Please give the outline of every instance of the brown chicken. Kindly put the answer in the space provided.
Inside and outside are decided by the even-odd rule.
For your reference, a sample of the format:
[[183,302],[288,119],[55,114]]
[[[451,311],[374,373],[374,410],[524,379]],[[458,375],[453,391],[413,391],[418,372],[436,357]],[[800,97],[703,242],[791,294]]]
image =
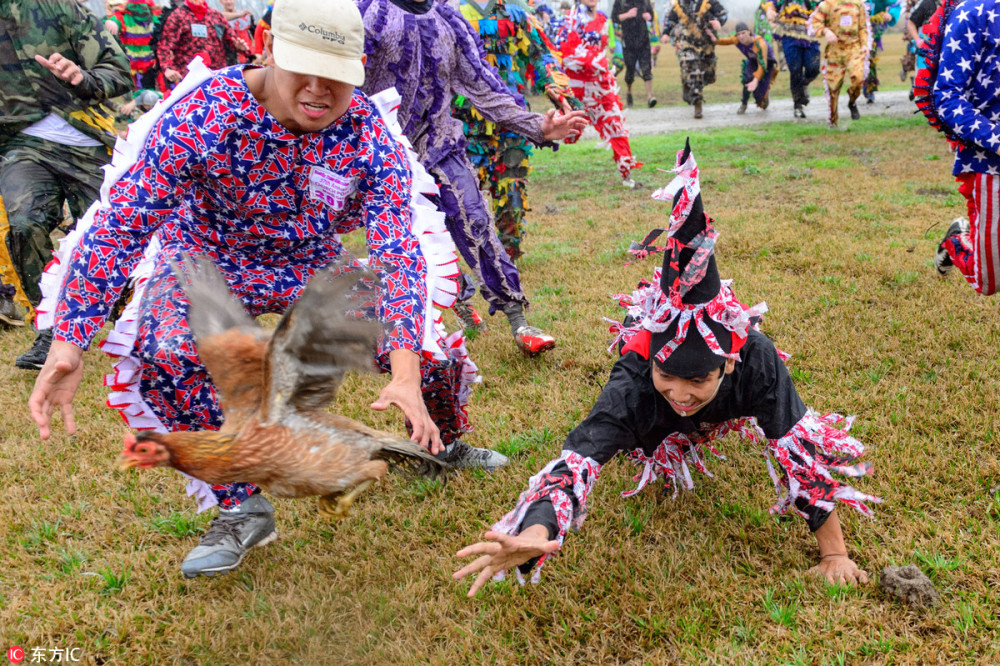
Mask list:
[[255,322],[230,293],[224,277],[210,261],[203,259],[173,268],[190,302],[188,318],[201,359],[217,388],[225,422],[219,431],[147,432],[127,436],[119,462],[122,469],[172,467],[211,484],[251,481],[278,497],[319,496],[319,512],[328,517],[344,517],[355,497],[391,467],[435,479],[447,466],[417,444],[327,411],[347,370],[373,370],[372,351],[380,331],[379,324],[353,316],[371,298],[372,272],[340,262],[313,277],[296,303],[283,315],[271,336]]

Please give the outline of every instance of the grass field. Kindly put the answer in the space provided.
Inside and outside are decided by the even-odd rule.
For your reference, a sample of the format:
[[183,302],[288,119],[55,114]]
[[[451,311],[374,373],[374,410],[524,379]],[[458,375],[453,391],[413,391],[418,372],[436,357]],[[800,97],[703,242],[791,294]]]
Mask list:
[[[332,524],[317,518],[313,501],[276,501],[280,540],[249,555],[238,572],[216,579],[185,580],[177,568],[210,517],[194,513],[179,477],[172,472],[120,473],[114,465],[126,428],[105,404],[100,376],[110,365],[97,351],[88,353],[85,386],[78,398],[78,435],[39,442],[24,407],[35,375],[13,369],[12,359],[30,343],[29,332],[0,334],[0,479],[6,512],[0,524],[0,642],[30,648],[79,647],[87,662],[100,664],[671,663],[835,664],[988,663],[997,661],[1000,573],[1000,466],[998,462],[998,300],[976,296],[960,277],[938,278],[929,260],[948,221],[965,210],[953,187],[945,142],[917,119],[866,119],[836,133],[813,125],[774,124],[760,129],[692,133],[708,213],[717,219],[719,265],[745,303],[769,302],[765,331],[793,356],[788,366],[806,403],[817,409],[858,415],[855,434],[866,443],[877,473],[856,485],[884,498],[873,519],[841,513],[851,554],[874,575],[888,564],[917,563],[943,593],[936,610],[912,610],[886,598],[876,585],[847,590],[802,576],[818,555],[802,520],[768,516],[774,493],[759,452],[732,438],[721,443],[728,460],[709,463],[716,478],[696,477],[696,489],[674,501],[652,486],[628,501],[618,495],[632,486],[633,469],[618,460],[605,466],[583,529],[546,568],[540,586],[490,585],[476,601],[464,598],[469,584],[450,581],[459,549],[510,508],[531,474],[559,451],[563,436],[587,412],[612,366],[602,316],[620,316],[611,297],[652,272],[655,259],[627,266],[626,246],[666,219],[667,206],[649,199],[650,188],[664,184],[683,135],[639,137],[633,145],[646,166],[635,191],[620,189],[610,154],[587,143],[536,155],[523,280],[534,301],[533,320],[557,336],[560,346],[543,359],[525,359],[516,351],[501,320],[468,345],[485,378],[473,396],[471,444],[495,447],[513,457],[513,465],[492,475],[462,473],[443,485],[389,479],[361,496],[350,519]],[[352,378],[338,408],[381,428],[400,429],[401,418],[366,410],[383,381],[381,377]]]

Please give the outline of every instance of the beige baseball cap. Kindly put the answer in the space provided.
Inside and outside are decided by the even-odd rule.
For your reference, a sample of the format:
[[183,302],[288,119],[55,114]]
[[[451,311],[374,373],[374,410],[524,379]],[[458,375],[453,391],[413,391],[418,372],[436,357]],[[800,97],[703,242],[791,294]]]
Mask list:
[[364,29],[360,12],[353,0],[274,0],[270,30],[273,38],[272,50],[275,63],[282,69],[301,74],[312,75],[360,86],[364,83]]

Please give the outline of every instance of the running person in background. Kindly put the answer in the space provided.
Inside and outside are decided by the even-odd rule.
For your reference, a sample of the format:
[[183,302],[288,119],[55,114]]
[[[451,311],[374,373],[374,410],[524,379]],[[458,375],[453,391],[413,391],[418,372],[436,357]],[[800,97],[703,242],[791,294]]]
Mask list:
[[853,121],[861,118],[856,102],[861,93],[866,74],[866,65],[869,52],[869,25],[865,0],[822,0],[809,19],[810,34],[822,37],[826,42],[823,63],[823,76],[829,108],[829,125],[837,128],[839,117],[839,95],[845,79],[849,79],[848,105]]
[[680,66],[684,101],[694,107],[694,117],[701,119],[703,113],[704,87],[716,81],[716,61],[713,37],[717,37],[728,16],[727,11],[718,0],[672,0],[669,11],[664,20],[663,33],[676,48]]
[[[560,19],[554,41],[561,55],[574,95],[583,101],[585,111],[598,134],[610,147],[624,187],[631,189],[636,186],[631,173],[642,166],[632,153],[617,85],[608,62],[607,53],[614,32],[608,16],[596,9],[597,0],[580,0],[567,16]],[[578,137],[567,138],[566,143],[574,142]]]
[[653,10],[650,0],[615,0],[611,14],[613,22],[620,25],[621,29],[623,52],[625,67],[626,103],[628,107],[633,107],[632,85],[637,74],[644,82],[648,108],[653,108],[657,103],[652,91],[652,53],[649,35],[649,24],[653,19]]
[[761,36],[753,33],[746,23],[740,22],[735,26],[735,35],[716,40],[716,45],[735,45],[744,57],[741,75],[742,91],[741,104],[737,112],[740,116],[745,114],[751,93],[758,108],[766,110],[769,104],[769,90],[778,73],[778,65],[771,45]]
[[880,59],[879,53],[884,49],[882,42],[882,36],[887,29],[895,25],[899,18],[901,10],[900,0],[867,0],[871,32],[871,47],[868,65],[868,73],[862,90],[868,104],[875,103],[875,93],[879,88],[878,67]]
[[820,74],[821,64],[819,38],[809,33],[807,24],[810,16],[818,4],[818,0],[766,0],[761,4],[772,27],[772,33],[780,42],[780,47],[787,67],[794,109],[794,118],[806,118],[804,109],[809,103],[808,86]]

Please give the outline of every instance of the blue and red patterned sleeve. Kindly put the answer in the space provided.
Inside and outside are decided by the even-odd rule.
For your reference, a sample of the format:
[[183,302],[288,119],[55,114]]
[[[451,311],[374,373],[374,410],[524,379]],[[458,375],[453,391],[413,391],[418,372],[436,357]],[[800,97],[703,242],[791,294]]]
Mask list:
[[183,197],[194,161],[202,151],[204,143],[196,121],[178,117],[169,111],[152,130],[137,161],[109,190],[110,205],[95,212],[94,220],[68,258],[69,264],[56,306],[54,338],[86,349],[103,325],[135,266],[141,259],[151,236],[179,205]]
[[371,165],[366,177],[358,184],[363,200],[364,220],[371,267],[377,272],[383,283],[377,307],[377,316],[386,326],[386,334],[382,343],[382,352],[404,349],[420,354],[422,350],[427,292],[427,263],[421,251],[417,237],[412,232],[410,207],[412,187],[412,177],[405,150],[395,140],[380,119],[375,118],[366,129],[369,134],[371,149]]

